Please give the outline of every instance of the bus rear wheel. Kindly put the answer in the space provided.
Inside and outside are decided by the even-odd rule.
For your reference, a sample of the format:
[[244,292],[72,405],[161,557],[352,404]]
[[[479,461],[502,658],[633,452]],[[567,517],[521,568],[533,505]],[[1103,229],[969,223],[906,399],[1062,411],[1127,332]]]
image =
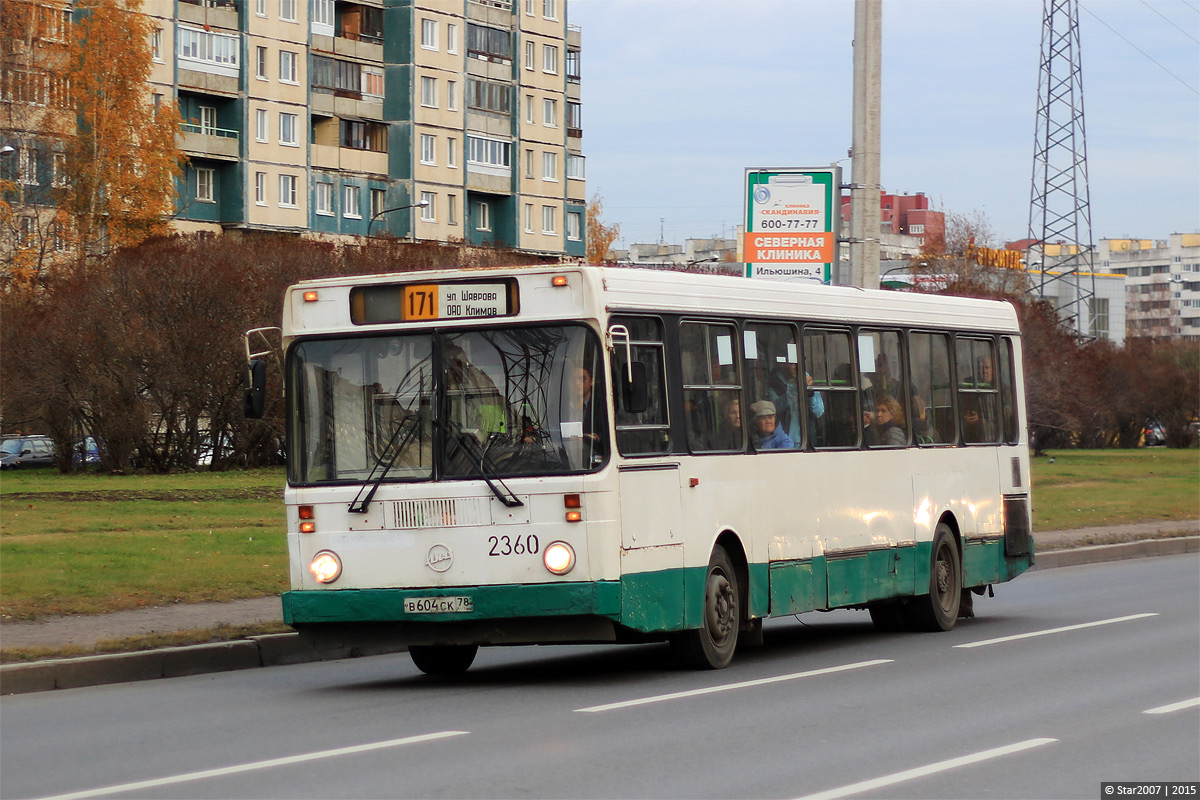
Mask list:
[[948,631],[954,627],[958,615],[961,593],[962,574],[960,557],[953,533],[947,523],[939,523],[933,539],[929,593],[914,598],[903,607],[905,620],[909,628],[919,631]]
[[706,575],[703,621],[699,629],[685,631],[677,635],[672,642],[679,657],[685,666],[696,669],[722,669],[730,663],[736,649],[741,619],[741,604],[737,573],[725,549],[718,545],[711,556]]
[[408,650],[414,665],[424,673],[432,675],[449,675],[463,673],[472,665],[478,651],[478,645],[410,645]]

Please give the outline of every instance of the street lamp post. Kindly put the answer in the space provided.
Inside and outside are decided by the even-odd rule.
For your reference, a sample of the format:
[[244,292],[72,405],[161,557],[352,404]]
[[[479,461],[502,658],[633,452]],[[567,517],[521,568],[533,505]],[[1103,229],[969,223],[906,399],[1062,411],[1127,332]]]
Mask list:
[[385,214],[394,211],[415,208],[423,208],[429,205],[429,200],[423,200],[416,203],[383,209],[373,214],[369,222],[367,236],[370,237],[372,228],[377,218]]

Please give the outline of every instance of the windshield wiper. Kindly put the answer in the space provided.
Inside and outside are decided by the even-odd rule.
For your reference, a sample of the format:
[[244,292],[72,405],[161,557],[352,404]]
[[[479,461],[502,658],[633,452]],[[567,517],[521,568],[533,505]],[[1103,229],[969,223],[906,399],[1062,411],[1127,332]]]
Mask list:
[[[360,489],[348,509],[350,513],[365,513],[373,497],[397,459],[399,454],[405,450],[420,427],[420,415],[408,412],[396,426],[385,447],[376,461],[364,484]],[[401,432],[406,432],[401,440]],[[376,478],[376,470],[380,472]]]
[[473,435],[463,430],[454,423],[439,421],[438,423],[448,435],[452,436],[459,446],[466,454],[473,465],[478,464],[478,473],[498,500],[508,508],[521,507],[524,503],[503,482],[497,475],[490,457]]

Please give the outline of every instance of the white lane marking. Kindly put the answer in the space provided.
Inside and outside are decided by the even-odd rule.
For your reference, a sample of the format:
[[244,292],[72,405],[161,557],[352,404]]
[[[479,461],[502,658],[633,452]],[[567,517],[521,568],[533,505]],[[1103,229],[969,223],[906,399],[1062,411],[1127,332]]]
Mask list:
[[1011,754],[1058,741],[1052,738],[1036,738],[964,756],[959,757],[873,779],[852,784],[799,798],[799,800],[833,800],[919,778],[967,765]]
[[1143,711],[1142,713],[1154,715],[1170,713],[1188,708],[1200,706],[1200,697],[1154,708]]
[[589,713],[606,711],[707,694],[770,684],[807,677],[829,674],[887,663],[892,663],[892,659],[880,659],[827,668],[705,688],[667,694],[577,709],[574,711]]
[[1149,617],[1157,616],[1157,613],[1144,613],[1073,625],[992,639],[963,644],[953,646],[957,648],[971,648],[1029,638],[1110,624]]
[[73,800],[117,794],[264,769],[347,755],[355,754],[463,735],[470,733],[466,731],[445,731],[440,732],[310,753],[184,774],[180,775],[70,793],[46,798],[41,800]]

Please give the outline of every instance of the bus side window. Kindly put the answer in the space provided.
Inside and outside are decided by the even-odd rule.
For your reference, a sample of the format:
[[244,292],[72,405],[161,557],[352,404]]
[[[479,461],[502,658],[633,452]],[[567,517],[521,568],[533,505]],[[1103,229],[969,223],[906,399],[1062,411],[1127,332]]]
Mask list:
[[864,418],[869,415],[872,428],[864,432],[869,446],[903,446],[907,444],[912,402],[908,395],[904,378],[900,336],[897,331],[870,331],[863,329],[858,332],[859,366]]
[[[635,413],[627,410],[622,401],[620,380],[613,380],[613,396],[615,412],[617,446],[622,455],[650,455],[669,452],[671,447],[669,422],[667,410],[664,351],[661,321],[653,318],[631,317],[612,317],[610,325],[624,325],[630,333],[630,351],[634,360],[643,364],[646,369],[648,405],[644,411]],[[622,345],[614,348],[611,354],[611,365],[614,377],[626,368],[626,348]]]
[[1012,341],[1010,337],[1004,337],[1000,340],[998,373],[1001,398],[1001,410],[1003,429],[1003,441],[1013,445],[1019,442],[1019,432],[1017,428],[1017,411],[1014,379],[1012,369],[1013,360],[1012,355]]
[[955,441],[955,426],[953,418],[953,399],[950,376],[949,338],[944,334],[914,333],[909,335],[909,357],[912,397],[909,408],[909,419],[915,442],[919,445],[929,445]]
[[853,368],[850,333],[840,331],[828,331],[806,328],[803,335],[805,369],[813,377],[813,383],[805,389],[810,402],[813,395],[821,395],[824,412],[817,420],[814,446],[821,448],[838,448],[857,447],[862,425],[856,378]]
[[994,443],[999,441],[999,395],[995,375],[996,360],[992,340],[956,338],[956,361],[961,430],[964,443]]
[[683,322],[680,326],[680,346],[688,447],[692,452],[744,450],[744,415],[740,406],[741,383],[736,354],[736,330],[732,325],[694,322]]
[[[762,400],[770,401],[775,409],[777,426],[791,439],[794,448],[803,447],[804,417],[801,399],[805,394],[801,387],[799,350],[794,326],[784,324],[753,324],[746,324],[744,336],[744,355],[746,359],[747,382],[751,388],[751,403]],[[812,426],[819,415],[809,408],[809,439],[814,439]],[[811,403],[818,404],[823,415],[823,397],[819,393],[807,392],[808,396],[817,398]],[[749,423],[754,431],[755,420],[751,419]]]

